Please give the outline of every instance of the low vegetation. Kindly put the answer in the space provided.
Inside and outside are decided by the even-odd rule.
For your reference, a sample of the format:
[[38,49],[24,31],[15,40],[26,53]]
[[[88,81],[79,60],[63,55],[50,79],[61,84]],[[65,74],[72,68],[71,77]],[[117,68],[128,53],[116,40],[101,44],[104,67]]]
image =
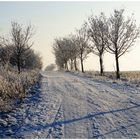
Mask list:
[[[140,71],[124,71],[120,73],[121,75],[121,80],[135,84],[137,84],[137,87],[140,83]],[[110,74],[108,73],[110,76],[111,74],[110,72]]]
[[[140,87],[140,71],[124,71],[120,73],[121,77],[120,79],[122,83],[123,82],[130,84],[133,84],[138,87]],[[116,76],[115,74],[117,73],[113,72],[106,72],[105,71],[104,76],[101,76],[99,72],[97,71],[86,71],[84,75],[87,77],[94,77],[94,79],[101,80],[105,80],[106,82],[107,78],[109,81],[109,79],[113,82],[118,82],[120,81],[116,81]]]
[[12,69],[10,70],[6,70],[3,68],[1,68],[0,71],[0,110],[2,111],[6,111],[10,109],[15,101],[22,101],[24,97],[26,97],[27,94],[32,86],[38,81],[39,77],[39,71],[37,70],[27,70],[23,71],[19,74],[16,70]]

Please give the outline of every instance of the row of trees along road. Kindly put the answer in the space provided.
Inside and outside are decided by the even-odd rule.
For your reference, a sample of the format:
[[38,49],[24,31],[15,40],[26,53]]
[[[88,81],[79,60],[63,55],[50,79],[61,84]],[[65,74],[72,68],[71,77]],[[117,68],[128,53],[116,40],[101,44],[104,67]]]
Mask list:
[[23,27],[23,25],[16,23],[18,22],[13,22],[12,21],[11,26],[10,38],[6,39],[8,38],[1,37],[0,41],[0,65],[4,66],[9,65],[15,67],[17,67],[19,74],[21,71],[21,69],[36,69],[36,68],[40,69],[42,68],[42,64],[40,55],[34,52],[34,51],[31,47],[33,46],[33,42],[31,41],[33,34],[34,34],[33,29],[31,25],[27,25],[26,27]]
[[57,66],[61,69],[62,68],[68,70],[68,65],[70,65],[70,69],[73,70],[77,70],[77,66],[78,62],[77,60],[80,60],[81,64],[81,71],[84,72],[84,67],[83,62],[87,57],[88,53],[93,53],[99,57],[100,69],[100,75],[104,75],[104,68],[103,59],[105,52],[110,52],[108,53],[114,54],[116,63],[116,78],[119,79],[120,77],[119,62],[119,58],[131,49],[129,48],[132,47],[135,43],[140,34],[140,29],[136,24],[136,20],[134,20],[133,15],[130,17],[125,18],[124,13],[124,9],[117,10],[115,9],[113,14],[111,14],[109,18],[106,17],[104,13],[100,13],[100,15],[98,16],[90,15],[87,20],[88,21],[85,21],[81,29],[77,30],[75,34],[72,34],[67,37],[54,39],[56,40],[55,41],[53,47],[54,52]]

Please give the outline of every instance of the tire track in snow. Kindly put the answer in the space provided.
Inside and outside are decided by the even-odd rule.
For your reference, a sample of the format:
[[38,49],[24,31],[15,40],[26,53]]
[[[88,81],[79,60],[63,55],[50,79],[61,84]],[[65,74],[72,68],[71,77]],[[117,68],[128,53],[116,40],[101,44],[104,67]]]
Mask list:
[[[76,119],[81,116],[82,117],[83,115],[81,114],[79,117],[80,112],[79,111],[83,112],[82,111],[85,106],[85,110],[86,110],[83,114],[85,115],[89,115],[88,113],[89,109],[90,111],[89,106],[90,105],[94,106],[96,104],[91,104],[91,103],[89,104],[88,97],[89,97],[88,94],[88,90],[83,86],[81,81],[80,80],[76,80],[75,77],[71,77],[71,79],[67,80],[66,78],[65,84],[66,90],[71,93],[71,96],[67,98],[73,97],[71,98],[76,98],[76,100],[85,103],[80,105],[74,106],[73,106],[71,113],[69,116],[75,116],[76,118]],[[83,132],[85,133],[83,136],[77,135],[78,138],[92,138],[96,133],[96,135],[98,134],[99,135],[100,133],[98,129],[98,127],[96,127],[96,122],[94,118],[87,118],[87,119],[83,121],[83,120],[80,121],[80,125],[82,128],[82,124],[84,126],[83,130],[81,128],[81,131],[87,130],[85,131],[87,131],[87,133]],[[74,133],[77,131],[75,130],[77,129],[73,128],[74,132],[73,133],[72,132],[73,136],[71,136],[67,135],[68,139],[69,137],[72,138],[77,138],[74,135]],[[74,111],[74,108],[77,108],[77,106],[79,106],[78,109]],[[76,114],[72,114],[72,112],[73,110],[73,113],[76,112],[74,113]],[[67,114],[67,112],[64,113]],[[79,123],[77,122],[76,122],[74,123]],[[68,103],[67,106],[68,108]],[[67,119],[67,116],[66,117]],[[66,128],[67,130],[67,127]],[[80,132],[80,129],[79,130]],[[77,133],[78,135],[78,132]]]
[[46,138],[59,138],[57,139],[63,138],[63,134],[64,136],[63,132],[64,128],[62,127],[65,127],[61,124],[57,124],[58,121],[62,121],[63,115],[62,104],[61,104],[58,110],[58,111],[55,116],[54,120],[52,124],[54,124],[54,127],[53,125],[50,129],[49,127],[48,133],[49,132]]

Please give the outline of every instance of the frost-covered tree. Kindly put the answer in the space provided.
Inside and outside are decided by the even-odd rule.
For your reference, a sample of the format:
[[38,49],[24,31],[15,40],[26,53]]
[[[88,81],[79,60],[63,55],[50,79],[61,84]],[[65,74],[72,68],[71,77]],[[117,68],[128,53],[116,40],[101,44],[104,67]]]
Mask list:
[[69,58],[70,66],[71,70],[78,70],[77,61],[79,53],[78,51],[78,47],[76,46],[77,44],[76,45],[76,40],[74,35],[70,35],[67,39],[67,48],[69,52]]
[[122,10],[114,10],[114,14],[111,15],[108,21],[109,33],[106,35],[108,35],[108,39],[110,43],[107,50],[111,53],[115,55],[116,65],[116,78],[119,79],[120,77],[119,60],[119,58],[127,52],[129,51],[129,48],[133,46],[136,41],[136,40],[139,36],[140,32],[140,28],[137,27],[136,22],[133,18],[133,16],[129,17],[126,19],[124,16],[124,9],[120,9]]
[[74,68],[77,69],[76,56],[77,58],[77,50],[74,38],[71,36],[63,38],[55,39],[55,44],[54,42],[53,49],[54,51],[56,64],[57,64],[59,68],[63,68],[67,70],[69,70],[68,65],[69,63],[70,65],[70,69],[73,70]]
[[[21,64],[21,68],[24,69],[41,69],[43,65],[42,63],[42,59],[39,53],[37,53],[32,49],[31,48],[29,49],[22,55]],[[13,65],[16,65],[15,62],[14,58],[15,60],[15,55],[14,52],[10,59],[10,63]]]
[[15,60],[16,66],[18,67],[18,71],[19,73],[21,72],[22,62],[23,56],[25,52],[29,49],[30,49],[33,44],[33,42],[31,40],[33,33],[33,29],[31,25],[26,25],[28,26],[24,28],[24,27],[16,22],[12,22],[11,25],[12,26],[11,31],[11,44],[12,44],[14,48]]
[[98,16],[92,16],[94,15],[89,16],[87,23],[88,27],[88,35],[92,43],[92,45],[90,45],[90,48],[91,52],[92,52],[98,56],[99,56],[100,68],[100,74],[103,75],[104,73],[103,58],[104,53],[108,43],[107,37],[106,35],[108,32],[107,20],[104,14],[105,13],[102,13]]
[[66,40],[61,38],[57,39],[55,39],[55,41],[53,45],[53,53],[54,51],[56,65],[61,69],[67,69],[68,71],[68,64],[69,56],[68,58],[69,53],[68,55],[68,50],[66,44]]
[[75,41],[78,53],[80,54],[78,54],[81,64],[81,71],[84,72],[84,66],[83,62],[87,57],[87,56],[89,53],[89,46],[88,41],[89,39],[87,33],[87,25],[85,24],[83,24],[82,28],[78,30],[77,30],[75,38]]
[[[25,40],[24,37],[26,37],[22,35],[22,33],[18,32],[19,29],[17,29],[16,33],[13,34],[17,34],[15,38],[16,41],[13,40],[13,36],[11,35],[12,37],[7,39],[3,37],[0,37],[0,65],[4,66],[5,68],[12,67],[17,67],[18,65],[18,61],[20,61],[20,70],[23,69],[41,69],[43,64],[42,63],[41,57],[37,52],[36,54],[32,48],[31,48],[32,45],[27,41],[29,41],[31,36],[29,38],[28,35],[30,33],[25,33],[28,34],[25,36],[27,36]],[[18,35],[19,33],[21,36],[20,38]],[[31,31],[24,31],[26,32],[30,32]],[[24,40],[23,42],[20,40]],[[31,46],[27,46],[30,44]],[[19,68],[18,71],[19,73]]]

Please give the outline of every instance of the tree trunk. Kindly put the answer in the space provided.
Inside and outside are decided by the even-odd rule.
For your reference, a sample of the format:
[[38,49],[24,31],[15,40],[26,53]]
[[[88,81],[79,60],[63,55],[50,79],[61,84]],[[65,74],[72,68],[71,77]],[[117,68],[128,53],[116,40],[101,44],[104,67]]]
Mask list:
[[81,69],[84,74],[84,68],[83,63],[83,59],[81,57]]
[[119,66],[119,62],[118,53],[116,51],[115,55],[116,63],[116,78],[119,79],[120,79],[120,73]]
[[100,63],[100,75],[103,76],[104,74],[103,63],[102,54],[99,55]]
[[66,71],[66,63],[64,63],[64,66],[63,66]]
[[69,63],[65,62],[64,67],[64,69],[68,71],[68,64]]
[[75,71],[79,70],[77,68],[77,62],[75,57],[74,62]]
[[70,69],[73,70],[73,61],[74,60],[70,59]]
[[21,70],[20,61],[20,57],[18,55],[17,62],[18,72],[20,75]]
[[68,67],[68,63],[66,61],[66,70],[69,71]]

